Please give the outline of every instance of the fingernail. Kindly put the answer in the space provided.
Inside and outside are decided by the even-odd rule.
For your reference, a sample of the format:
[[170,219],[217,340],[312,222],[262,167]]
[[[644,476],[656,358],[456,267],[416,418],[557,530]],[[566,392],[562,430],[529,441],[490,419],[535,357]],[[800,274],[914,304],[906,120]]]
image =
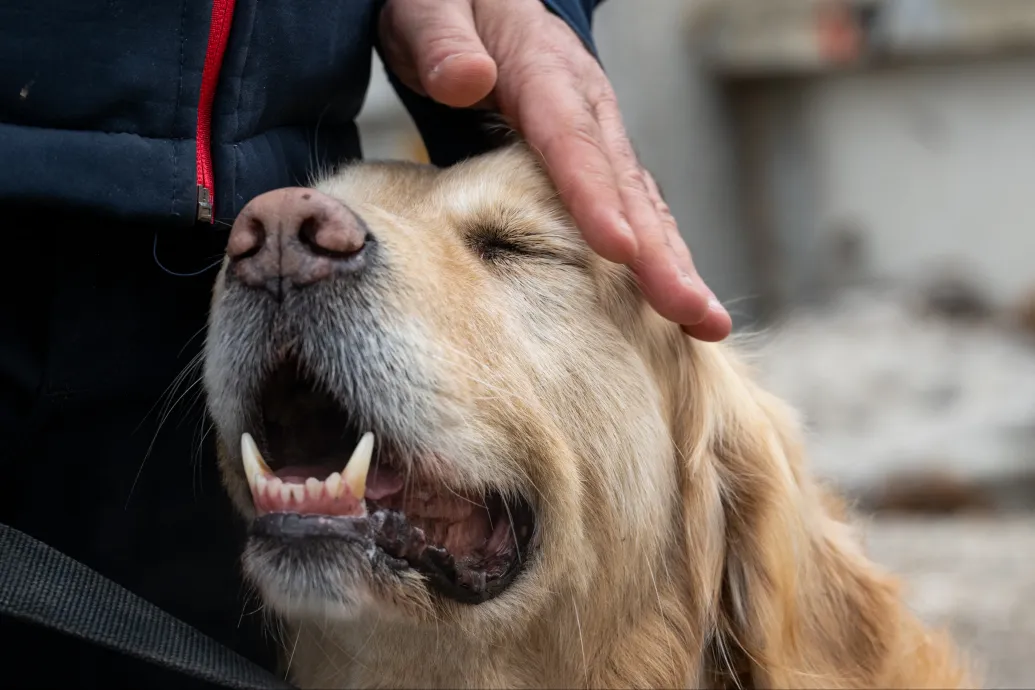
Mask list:
[[434,75],[440,72],[446,64],[456,59],[457,58],[467,54],[468,53],[455,53],[457,54],[448,55],[432,68],[429,75]]
[[635,234],[630,224],[624,215],[620,215],[617,222],[618,230],[629,239],[635,241]]
[[614,223],[613,227],[628,245],[628,256],[621,260],[625,262],[633,262],[639,254],[639,243],[635,233],[623,214],[619,213]]

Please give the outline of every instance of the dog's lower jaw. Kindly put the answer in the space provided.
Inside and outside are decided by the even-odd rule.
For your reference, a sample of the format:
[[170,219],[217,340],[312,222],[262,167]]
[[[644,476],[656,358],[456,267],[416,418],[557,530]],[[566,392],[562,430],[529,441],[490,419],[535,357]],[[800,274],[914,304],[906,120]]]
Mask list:
[[704,687],[703,659],[696,657],[692,639],[702,633],[678,611],[679,586],[660,575],[657,588],[628,594],[639,599],[640,615],[629,621],[606,620],[607,607],[598,598],[561,593],[542,614],[528,617],[529,624],[507,630],[473,630],[448,612],[419,623],[382,606],[369,607],[347,622],[314,617],[286,624],[282,640],[292,682],[302,688],[544,688]]

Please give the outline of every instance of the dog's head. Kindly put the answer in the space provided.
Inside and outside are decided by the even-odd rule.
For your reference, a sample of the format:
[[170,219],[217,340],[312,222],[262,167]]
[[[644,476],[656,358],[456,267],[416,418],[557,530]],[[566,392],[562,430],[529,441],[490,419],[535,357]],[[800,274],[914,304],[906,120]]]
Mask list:
[[[694,344],[647,307],[629,270],[596,257],[580,237],[534,157],[516,145],[445,170],[402,163],[352,165],[306,189],[276,190],[251,201],[235,222],[212,304],[205,377],[227,488],[252,527],[243,566],[265,602],[300,631],[293,668],[309,684],[596,685],[701,683],[763,664],[804,669],[794,650],[807,639],[782,639],[786,630],[819,628],[822,615],[799,602],[795,561],[831,571],[820,582],[840,581],[836,568],[860,568],[796,463],[793,423],[778,404],[755,389],[721,347]],[[856,593],[832,583],[814,591],[819,606],[858,611],[892,594],[875,578]],[[865,626],[855,637],[820,640],[832,654],[873,637]]]

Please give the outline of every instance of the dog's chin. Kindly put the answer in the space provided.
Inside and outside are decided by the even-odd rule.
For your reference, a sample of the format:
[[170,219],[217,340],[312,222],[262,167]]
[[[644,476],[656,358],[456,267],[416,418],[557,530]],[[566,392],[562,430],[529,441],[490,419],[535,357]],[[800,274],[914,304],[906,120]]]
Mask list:
[[294,540],[251,536],[244,554],[243,563],[245,574],[258,590],[264,604],[277,614],[289,620],[348,621],[358,620],[375,610],[379,615],[387,609],[397,607],[385,605],[395,601],[404,609],[412,608],[415,613],[426,594],[422,595],[423,585],[415,578],[399,572],[395,577],[379,575],[366,549],[360,544],[334,543],[321,540]]
[[374,616],[382,620],[387,616],[420,618],[427,613],[434,596],[422,574],[388,556],[369,540],[333,524],[332,520],[285,514],[264,516],[253,523],[243,561],[245,574],[258,589],[264,603],[281,616],[290,620],[304,620],[348,622]]
[[477,606],[504,594],[527,565],[535,531],[535,515],[529,503],[512,491],[464,492],[421,470],[421,457],[407,454],[384,430],[376,436],[363,430],[362,414],[340,403],[308,368],[293,360],[276,367],[265,379],[257,399],[246,406],[254,411],[245,425],[255,431],[243,435],[237,468],[227,467],[229,485],[238,485],[240,497],[251,504],[249,536],[243,562],[246,573],[269,607],[290,618],[354,619],[371,610],[426,611],[437,602]]

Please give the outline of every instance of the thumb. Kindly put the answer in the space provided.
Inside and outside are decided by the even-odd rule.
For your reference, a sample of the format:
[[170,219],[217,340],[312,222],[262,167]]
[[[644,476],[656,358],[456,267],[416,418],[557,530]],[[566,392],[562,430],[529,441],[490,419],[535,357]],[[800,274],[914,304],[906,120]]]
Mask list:
[[[422,89],[434,100],[452,107],[470,107],[487,97],[496,85],[497,67],[477,34],[471,0],[389,0],[384,9],[383,26],[390,41],[400,45],[400,54],[411,56]],[[388,65],[394,70],[400,66]]]

